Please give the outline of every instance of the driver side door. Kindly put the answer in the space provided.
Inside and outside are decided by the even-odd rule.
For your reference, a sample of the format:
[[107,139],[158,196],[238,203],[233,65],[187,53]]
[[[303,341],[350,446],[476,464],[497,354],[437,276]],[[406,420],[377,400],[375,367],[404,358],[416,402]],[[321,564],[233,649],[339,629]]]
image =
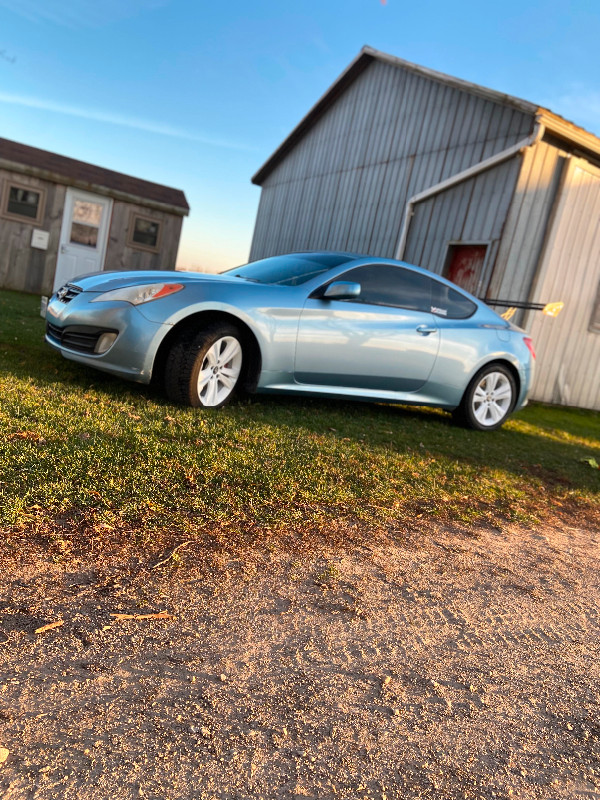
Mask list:
[[326,285],[319,288],[306,300],[299,322],[295,362],[295,379],[298,383],[369,391],[416,392],[426,383],[432,371],[439,349],[439,332],[436,319],[431,312],[431,279],[419,272],[398,266],[385,264],[370,264],[354,268],[336,277],[336,281],[346,281],[360,284],[361,290],[359,297],[340,299],[328,299],[320,297]]

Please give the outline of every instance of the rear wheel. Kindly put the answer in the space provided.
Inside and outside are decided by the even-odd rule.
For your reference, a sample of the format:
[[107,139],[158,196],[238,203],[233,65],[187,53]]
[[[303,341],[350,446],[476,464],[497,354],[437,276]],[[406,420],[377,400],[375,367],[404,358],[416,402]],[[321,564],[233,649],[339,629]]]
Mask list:
[[165,386],[168,397],[173,401],[195,407],[221,407],[231,400],[239,386],[244,364],[244,351],[242,338],[236,327],[227,323],[215,323],[196,333],[185,335],[175,342],[168,356],[165,371]]
[[461,403],[454,416],[460,422],[473,429],[490,431],[501,427],[514,408],[517,398],[516,383],[514,377],[509,369],[500,364],[492,364],[479,371],[472,380],[466,390]]

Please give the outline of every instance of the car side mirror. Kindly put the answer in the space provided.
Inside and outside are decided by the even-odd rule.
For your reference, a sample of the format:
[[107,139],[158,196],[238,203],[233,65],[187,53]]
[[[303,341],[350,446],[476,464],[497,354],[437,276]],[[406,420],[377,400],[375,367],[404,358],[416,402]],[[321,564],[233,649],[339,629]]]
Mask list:
[[359,297],[361,292],[361,285],[358,283],[346,281],[335,281],[327,286],[324,291],[320,296],[324,299],[336,299],[338,300],[351,299]]

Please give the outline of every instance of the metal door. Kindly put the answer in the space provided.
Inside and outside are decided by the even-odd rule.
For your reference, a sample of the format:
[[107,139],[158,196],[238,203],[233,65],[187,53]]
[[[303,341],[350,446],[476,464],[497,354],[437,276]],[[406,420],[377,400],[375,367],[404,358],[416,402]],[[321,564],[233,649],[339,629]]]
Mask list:
[[477,244],[449,243],[446,262],[443,274],[446,278],[472,294],[484,294],[483,285],[484,268],[487,252],[487,244]]

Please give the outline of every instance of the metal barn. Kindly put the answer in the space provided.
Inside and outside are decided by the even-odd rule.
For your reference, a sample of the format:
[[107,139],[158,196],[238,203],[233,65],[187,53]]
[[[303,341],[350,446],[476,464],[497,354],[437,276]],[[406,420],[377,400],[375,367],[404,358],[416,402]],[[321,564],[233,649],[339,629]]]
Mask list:
[[182,191],[129,176],[87,163],[0,138],[0,288],[17,290],[48,295],[76,275],[108,269],[174,269],[184,215],[189,214],[189,207]]
[[540,401],[600,409],[600,139],[547,110],[523,100],[448,76],[366,47],[251,179],[262,188],[250,256],[251,260],[295,250],[334,249],[402,259],[444,275],[480,297],[531,303],[563,301],[565,308],[555,320],[533,311],[522,312],[516,321],[532,332],[538,349],[537,374],[532,396]]

